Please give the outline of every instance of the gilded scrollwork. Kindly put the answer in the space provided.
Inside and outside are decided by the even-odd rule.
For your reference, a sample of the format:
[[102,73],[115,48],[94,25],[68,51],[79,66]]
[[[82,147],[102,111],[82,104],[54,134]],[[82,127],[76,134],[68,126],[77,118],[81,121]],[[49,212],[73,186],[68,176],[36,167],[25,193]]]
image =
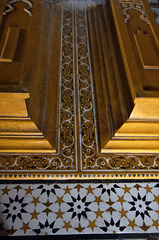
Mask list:
[[60,141],[61,147],[62,161],[68,168],[75,169],[75,163],[76,159],[75,158],[76,154],[75,145],[75,136],[76,132],[75,125],[75,103],[74,99],[75,95],[74,90],[75,92],[74,66],[74,57],[73,53],[74,43],[74,23],[73,10],[72,5],[67,4],[67,5],[64,4],[63,18],[62,41],[62,57],[61,80],[61,99],[60,103],[61,107],[60,111],[61,113],[61,121],[60,125],[61,129],[61,137]]
[[128,12],[129,10],[133,10],[132,9],[137,11],[140,12],[140,19],[141,19],[147,23],[148,24],[150,24],[150,22],[146,12],[142,1],[120,1],[120,2],[122,9],[123,14],[125,21],[125,23],[127,23],[131,17],[131,16]]
[[27,4],[27,8],[24,8],[24,10],[29,16],[33,16],[32,15],[33,4],[32,1],[28,0],[8,0],[8,2],[5,9],[3,13],[4,16],[14,11],[15,9],[14,4],[18,2],[23,2]]

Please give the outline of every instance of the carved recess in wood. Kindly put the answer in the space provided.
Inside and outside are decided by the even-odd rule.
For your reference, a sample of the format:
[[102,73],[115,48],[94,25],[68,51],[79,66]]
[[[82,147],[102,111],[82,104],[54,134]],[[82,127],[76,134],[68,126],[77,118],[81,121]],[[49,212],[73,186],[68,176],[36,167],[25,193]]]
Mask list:
[[132,9],[137,11],[140,12],[140,19],[141,19],[147,23],[148,24],[150,24],[150,22],[147,15],[142,1],[120,1],[121,7],[122,5],[122,11],[124,16],[125,22],[126,24],[131,17],[131,16],[128,12],[129,10],[133,10]]
[[29,33],[31,25],[31,19],[33,7],[33,2],[26,0],[13,0],[8,2],[2,16],[1,22],[0,33],[0,53],[1,51],[0,58],[0,85],[20,85],[22,82],[22,71],[24,64],[24,60],[29,37]]
[[153,42],[152,42],[150,37],[148,33],[144,31],[140,30],[138,30],[137,33],[134,34],[135,41],[137,46],[141,61],[144,69],[159,69],[159,54],[155,50],[153,46]]
[[5,41],[1,54],[0,58],[0,62],[13,62],[14,60],[15,55],[18,43],[20,31],[21,30],[17,27],[9,27],[8,30]]

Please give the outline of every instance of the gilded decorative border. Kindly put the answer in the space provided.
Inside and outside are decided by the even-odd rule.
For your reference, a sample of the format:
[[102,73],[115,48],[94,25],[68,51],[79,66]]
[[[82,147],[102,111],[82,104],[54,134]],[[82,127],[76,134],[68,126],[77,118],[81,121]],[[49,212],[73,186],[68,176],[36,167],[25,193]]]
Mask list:
[[71,173],[73,174],[67,173],[58,173],[60,174],[47,172],[43,173],[36,173],[28,172],[30,173],[25,172],[21,173],[18,173],[14,171],[14,173],[12,172],[4,173],[0,174],[0,179],[7,180],[55,180],[90,180],[88,179],[93,180],[98,179],[96,180],[102,179],[109,180],[122,179],[129,180],[140,179],[144,180],[149,179],[154,179],[158,180],[159,178],[159,174],[157,173],[151,172],[143,173],[139,172],[139,173],[132,172],[126,173],[128,172],[124,172],[118,173],[120,172],[104,173],[105,172],[101,173]]

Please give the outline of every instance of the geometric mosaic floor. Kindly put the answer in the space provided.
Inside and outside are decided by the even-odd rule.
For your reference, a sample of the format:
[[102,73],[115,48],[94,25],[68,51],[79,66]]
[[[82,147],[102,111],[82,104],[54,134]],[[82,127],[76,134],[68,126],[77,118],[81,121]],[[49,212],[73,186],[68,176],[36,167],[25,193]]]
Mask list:
[[5,236],[48,235],[62,235],[91,234],[144,233],[159,233],[159,183],[155,182],[149,183],[144,182],[118,183],[99,183],[76,183],[26,184],[0,184],[0,235]]

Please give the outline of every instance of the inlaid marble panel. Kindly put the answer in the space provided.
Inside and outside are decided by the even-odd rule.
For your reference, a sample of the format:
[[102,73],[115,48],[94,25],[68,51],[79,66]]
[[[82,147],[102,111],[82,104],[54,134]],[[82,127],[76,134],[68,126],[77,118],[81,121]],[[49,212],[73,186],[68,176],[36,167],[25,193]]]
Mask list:
[[89,183],[57,183],[45,184],[41,183],[37,184],[0,184],[0,213],[1,217],[0,222],[0,236],[9,236],[44,235],[72,235],[77,236],[77,234],[99,234],[99,239],[101,234],[133,234],[158,233],[159,229],[159,220],[158,216],[159,212],[159,183],[157,182],[150,183],[146,182],[126,183]]

